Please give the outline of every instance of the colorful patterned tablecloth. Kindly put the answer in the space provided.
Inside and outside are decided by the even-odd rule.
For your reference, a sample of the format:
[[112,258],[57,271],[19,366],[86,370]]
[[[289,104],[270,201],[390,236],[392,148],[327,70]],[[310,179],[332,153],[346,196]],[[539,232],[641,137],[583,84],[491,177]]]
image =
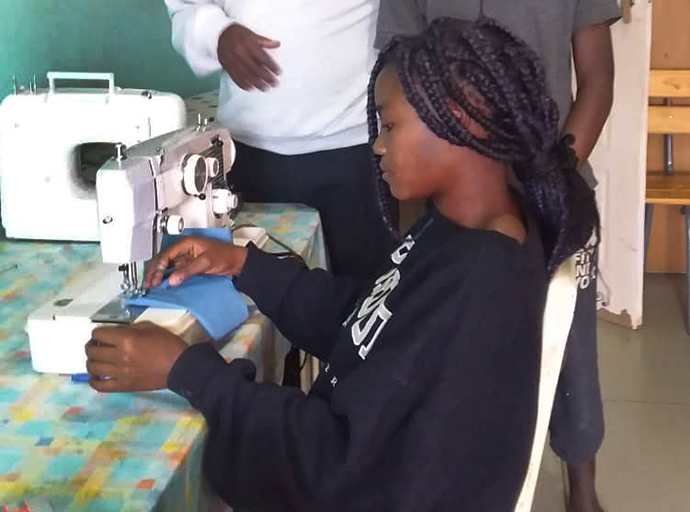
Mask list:
[[[98,245],[24,242],[0,240],[0,511],[5,504],[11,510],[18,509],[23,500],[33,512],[84,512],[207,511],[223,509],[220,500],[207,488],[201,475],[201,458],[205,427],[204,420],[186,401],[167,391],[148,393],[103,395],[94,391],[85,384],[73,383],[65,376],[35,374],[31,366],[28,339],[24,329],[27,316],[78,274],[99,262]],[[325,252],[318,214],[312,209],[297,205],[257,205],[247,204],[237,219],[238,224],[254,224],[265,228],[277,240],[287,245],[304,258],[310,266],[326,266]],[[253,307],[251,316],[221,351],[226,359],[245,357],[253,360],[261,369],[265,380],[278,379],[280,358],[275,328]],[[265,250],[280,251],[285,250],[273,241],[267,244]]]

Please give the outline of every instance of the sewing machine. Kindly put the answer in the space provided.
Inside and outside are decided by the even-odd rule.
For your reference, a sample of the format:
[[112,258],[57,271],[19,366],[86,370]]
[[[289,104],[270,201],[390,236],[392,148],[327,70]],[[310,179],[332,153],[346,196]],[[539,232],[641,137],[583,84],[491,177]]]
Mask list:
[[[9,238],[84,241],[99,241],[99,232],[95,183],[96,173],[106,160],[114,156],[116,143],[131,145],[181,128],[186,125],[185,106],[180,96],[172,94],[115,87],[113,73],[74,73],[48,72],[48,89],[38,89],[34,78],[28,89],[15,88],[15,93],[6,97],[0,105],[0,167],[1,215],[6,234]],[[82,87],[74,88],[58,87],[57,80],[66,80],[91,85],[92,81],[107,81],[107,88]]]
[[86,273],[29,316],[27,324],[33,368],[38,372],[72,374],[86,372],[84,346],[96,326],[105,323],[125,324],[148,320],[174,331],[190,343],[208,339],[203,329],[185,310],[146,308],[125,306],[125,299],[143,293],[143,263],[152,258],[160,249],[163,236],[180,234],[187,227],[231,227],[238,204],[237,198],[228,187],[226,176],[234,161],[235,147],[226,129],[200,121],[198,125],[154,138],[129,148],[118,144],[115,157],[107,161],[98,171],[96,177],[96,190],[103,264]]

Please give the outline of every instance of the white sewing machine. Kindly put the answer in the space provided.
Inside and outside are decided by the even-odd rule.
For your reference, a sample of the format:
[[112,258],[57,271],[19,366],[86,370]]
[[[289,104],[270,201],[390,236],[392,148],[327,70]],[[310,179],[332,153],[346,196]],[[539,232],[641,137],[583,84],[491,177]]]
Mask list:
[[174,331],[190,342],[209,339],[205,332],[189,313],[182,310],[128,307],[124,305],[125,298],[142,293],[143,279],[143,263],[159,252],[163,234],[179,234],[185,227],[231,227],[233,214],[237,206],[237,198],[229,189],[225,176],[234,162],[235,148],[227,129],[201,124],[149,140],[130,148],[118,145],[116,157],[108,161],[97,173],[96,186],[103,263],[64,289],[58,295],[29,316],[27,326],[33,367],[38,372],[73,374],[86,372],[84,347],[94,327],[103,323],[127,323],[148,320]]
[[[28,90],[18,90],[15,84],[15,94],[6,97],[0,105],[0,165],[1,217],[7,236],[11,238],[86,241],[99,241],[95,182],[96,173],[106,160],[115,155],[115,143],[130,145],[182,128],[186,123],[184,101],[175,94],[115,87],[113,73],[74,73],[48,72],[48,89],[37,89],[34,79]],[[107,88],[58,88],[56,80],[85,81],[108,81]]]

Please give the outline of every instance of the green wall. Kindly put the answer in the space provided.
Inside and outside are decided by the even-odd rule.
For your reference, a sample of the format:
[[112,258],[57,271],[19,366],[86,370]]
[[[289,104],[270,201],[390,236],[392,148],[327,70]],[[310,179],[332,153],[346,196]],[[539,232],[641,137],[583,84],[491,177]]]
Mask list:
[[115,72],[115,85],[125,88],[138,88],[174,92],[184,97],[217,88],[218,75],[200,79],[193,74],[184,60],[173,49],[171,43],[171,26],[163,0],[0,0],[0,95],[1,99],[11,92],[11,75],[16,74],[19,84],[28,85],[32,75],[36,74],[39,88],[47,86],[46,71],[74,71]]

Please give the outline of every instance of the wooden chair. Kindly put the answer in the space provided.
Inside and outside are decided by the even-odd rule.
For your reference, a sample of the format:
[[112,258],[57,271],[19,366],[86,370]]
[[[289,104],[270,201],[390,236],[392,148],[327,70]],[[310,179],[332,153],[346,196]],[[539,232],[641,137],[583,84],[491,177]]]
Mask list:
[[664,134],[664,171],[647,173],[645,223],[645,261],[648,248],[651,229],[654,204],[680,205],[685,216],[686,228],[686,244],[688,251],[686,263],[688,272],[687,278],[688,300],[686,304],[686,327],[690,333],[690,173],[674,173],[673,148],[673,136],[677,134],[690,134],[690,105],[673,105],[674,99],[683,98],[690,99],[690,70],[651,70],[649,98],[664,99],[664,105],[650,105],[648,112],[648,134]]
[[577,283],[575,275],[575,260],[572,256],[561,265],[549,284],[543,319],[542,336],[542,347],[537,419],[528,469],[514,512],[529,512],[531,509],[555,396],[568,337],[573,319],[577,295]]

